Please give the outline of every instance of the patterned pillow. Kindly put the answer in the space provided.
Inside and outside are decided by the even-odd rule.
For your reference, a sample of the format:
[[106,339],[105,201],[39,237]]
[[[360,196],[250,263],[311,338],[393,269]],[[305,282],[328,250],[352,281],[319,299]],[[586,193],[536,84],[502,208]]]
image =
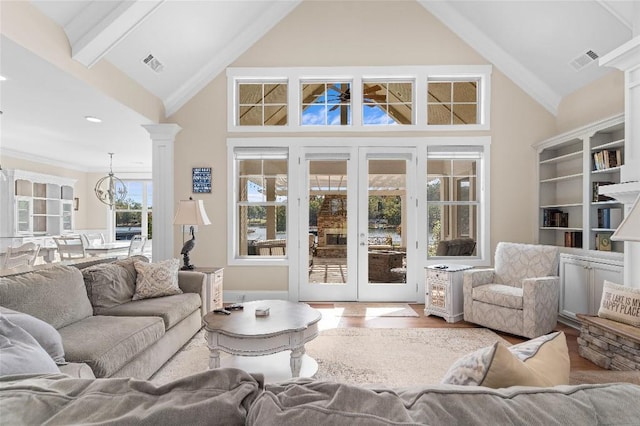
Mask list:
[[136,287],[132,300],[137,300],[165,296],[179,294],[183,292],[178,285],[178,271],[180,262],[179,259],[170,259],[156,263],[147,263],[139,261],[135,262],[134,265],[137,272]]
[[605,280],[604,283],[601,301],[601,305],[598,312],[599,317],[605,318],[632,325],[638,327],[640,326],[640,289],[623,286]]
[[494,388],[501,388],[513,386],[552,386],[569,383],[569,361],[568,350],[564,333],[553,333],[508,348],[498,342],[489,347],[478,350],[457,360],[450,368],[441,383],[449,384],[479,386]]

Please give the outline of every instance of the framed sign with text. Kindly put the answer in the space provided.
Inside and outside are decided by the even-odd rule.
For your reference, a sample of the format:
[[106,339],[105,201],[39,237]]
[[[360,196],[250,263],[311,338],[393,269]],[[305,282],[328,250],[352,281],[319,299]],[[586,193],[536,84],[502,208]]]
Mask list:
[[210,167],[206,168],[192,168],[192,179],[193,193],[211,193],[211,170],[213,170]]

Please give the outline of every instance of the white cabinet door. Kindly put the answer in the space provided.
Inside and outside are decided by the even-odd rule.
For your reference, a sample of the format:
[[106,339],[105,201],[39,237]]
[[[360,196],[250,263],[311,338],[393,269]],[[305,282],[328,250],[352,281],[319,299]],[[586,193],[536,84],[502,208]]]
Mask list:
[[588,313],[590,306],[590,276],[588,268],[588,262],[573,258],[561,256],[560,265],[560,278],[561,288],[559,313],[569,318],[576,319],[575,313]]
[[591,305],[588,313],[591,315],[597,315],[601,301],[604,282],[605,280],[622,285],[623,283],[623,267],[618,265],[594,262],[590,263],[591,287],[592,292],[591,297]]

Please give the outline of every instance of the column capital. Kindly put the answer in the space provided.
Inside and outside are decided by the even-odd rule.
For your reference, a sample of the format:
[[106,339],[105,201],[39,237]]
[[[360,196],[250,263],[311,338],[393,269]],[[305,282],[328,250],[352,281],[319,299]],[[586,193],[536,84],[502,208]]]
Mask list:
[[183,129],[178,124],[172,123],[162,123],[158,124],[141,125],[149,132],[152,140],[175,140],[175,136]]

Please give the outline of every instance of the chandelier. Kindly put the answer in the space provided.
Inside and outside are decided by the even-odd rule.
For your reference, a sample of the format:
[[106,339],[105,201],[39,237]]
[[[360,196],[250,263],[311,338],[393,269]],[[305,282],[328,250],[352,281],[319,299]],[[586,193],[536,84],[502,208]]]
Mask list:
[[123,181],[115,176],[112,170],[112,158],[114,153],[109,153],[110,157],[110,170],[108,175],[98,180],[95,186],[94,190],[97,197],[102,203],[109,205],[112,209],[117,202],[124,202],[127,195],[127,188]]

